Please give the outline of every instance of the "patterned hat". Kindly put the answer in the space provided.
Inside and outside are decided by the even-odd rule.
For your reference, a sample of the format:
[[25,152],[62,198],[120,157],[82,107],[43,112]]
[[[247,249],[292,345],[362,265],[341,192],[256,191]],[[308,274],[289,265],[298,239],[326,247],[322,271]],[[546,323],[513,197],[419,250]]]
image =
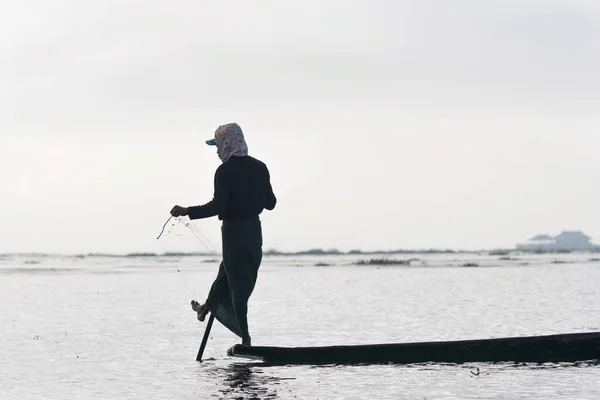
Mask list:
[[223,162],[227,162],[232,156],[248,156],[248,147],[245,141],[243,133],[240,127],[237,123],[227,123],[229,124],[222,125],[217,128],[215,132],[214,139],[208,140],[205,143],[212,146],[217,146],[217,152],[220,158]]
[[234,133],[239,137],[243,138],[243,133],[240,126],[236,123],[231,123],[219,126],[215,132],[215,137],[211,139],[205,141],[206,144],[212,146],[217,146],[217,136],[225,136],[228,132],[229,134]]

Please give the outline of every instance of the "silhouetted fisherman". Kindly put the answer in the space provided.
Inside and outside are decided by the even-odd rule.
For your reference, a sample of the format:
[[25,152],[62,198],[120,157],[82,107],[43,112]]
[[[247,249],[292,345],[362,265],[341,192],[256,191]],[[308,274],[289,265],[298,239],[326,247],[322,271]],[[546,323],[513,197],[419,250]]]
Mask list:
[[248,155],[248,148],[239,124],[231,123],[217,127],[214,138],[205,142],[209,145],[217,147],[217,153],[222,162],[216,171],[214,181],[214,198],[204,205],[187,207],[174,206],[171,212],[172,217],[187,216],[192,220],[217,216],[222,221],[222,247],[223,259],[204,305],[192,300],[192,309],[197,312],[199,321],[203,321],[209,311],[225,326],[235,334],[242,338],[242,345],[251,346],[247,317],[247,303],[254,289],[262,257],[262,228],[259,216],[264,209],[273,210],[276,204],[276,198],[271,187],[269,170],[263,162]]

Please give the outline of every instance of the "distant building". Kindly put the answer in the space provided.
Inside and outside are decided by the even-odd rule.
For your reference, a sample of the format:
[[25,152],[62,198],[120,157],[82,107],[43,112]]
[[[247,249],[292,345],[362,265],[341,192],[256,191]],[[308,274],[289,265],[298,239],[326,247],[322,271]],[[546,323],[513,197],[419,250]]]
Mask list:
[[536,236],[528,240],[527,242],[517,245],[517,250],[527,250],[531,251],[540,250],[587,250],[599,248],[591,242],[591,238],[580,231],[564,231],[558,235],[554,237],[545,234]]
[[545,234],[541,234],[543,235],[538,235],[530,239],[526,242],[521,244],[517,244],[517,250],[540,250],[547,249],[554,245],[555,243],[554,239],[550,236]]

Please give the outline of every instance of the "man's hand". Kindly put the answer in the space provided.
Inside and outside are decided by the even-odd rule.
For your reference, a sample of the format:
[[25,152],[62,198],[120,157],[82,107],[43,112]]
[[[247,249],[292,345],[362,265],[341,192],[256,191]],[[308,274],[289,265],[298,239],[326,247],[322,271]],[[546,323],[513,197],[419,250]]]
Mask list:
[[187,216],[188,212],[188,210],[186,207],[182,207],[178,205],[175,205],[170,212],[173,217],[186,216]]

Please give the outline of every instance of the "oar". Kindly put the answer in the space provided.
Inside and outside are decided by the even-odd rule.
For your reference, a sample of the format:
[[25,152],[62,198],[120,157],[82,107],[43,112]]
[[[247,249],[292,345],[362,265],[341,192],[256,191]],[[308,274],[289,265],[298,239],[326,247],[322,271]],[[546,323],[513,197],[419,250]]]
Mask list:
[[202,342],[197,355],[196,361],[201,362],[202,362],[202,356],[206,346],[212,326],[214,319],[214,315],[211,313],[208,321],[207,324]]

